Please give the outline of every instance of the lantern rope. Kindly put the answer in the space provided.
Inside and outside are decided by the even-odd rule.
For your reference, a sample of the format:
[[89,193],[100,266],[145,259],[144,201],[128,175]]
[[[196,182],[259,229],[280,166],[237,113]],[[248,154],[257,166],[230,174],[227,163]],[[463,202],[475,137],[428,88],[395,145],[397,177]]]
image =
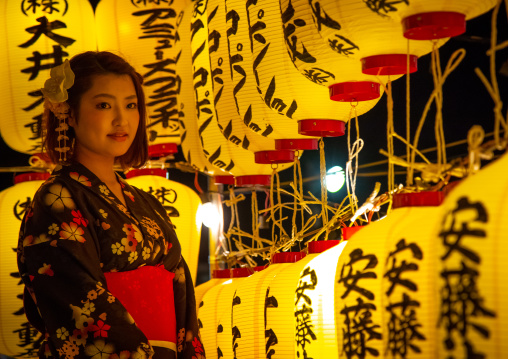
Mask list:
[[[422,131],[425,120],[430,109],[431,104],[435,100],[436,96],[438,90],[435,88],[431,94],[425,106],[416,130],[415,135],[413,139],[413,150],[411,153],[411,158],[409,164],[410,177],[413,178],[414,172],[415,161],[416,151],[414,151],[418,146],[419,139]],[[441,88],[447,78],[456,68],[465,57],[465,49],[457,49],[451,56],[440,79]]]
[[433,41],[433,46],[431,54],[431,67],[433,75],[434,87],[436,91],[435,103],[436,107],[435,122],[434,126],[437,149],[437,160],[438,170],[445,165],[447,161],[446,156],[446,152],[444,132],[442,112],[443,104],[443,88],[442,75],[439,52],[438,53],[437,41]]
[[[496,67],[495,63],[496,59],[496,51],[497,51],[508,46],[508,40],[498,46],[497,44],[497,18],[502,1],[498,1],[492,13],[491,28],[491,48],[486,52],[489,57],[489,66],[491,82],[488,81],[485,76],[479,68],[475,68],[475,72],[482,82],[492,98],[494,103],[494,107],[493,109],[495,118],[494,129],[494,136],[497,149],[502,149],[506,148],[508,137],[508,133],[507,129],[508,123],[508,111],[505,120],[502,113],[503,103],[501,100],[496,73]],[[500,138],[500,130],[501,126],[505,132],[503,142]],[[505,0],[505,5],[508,18],[508,1]]]
[[[394,131],[393,116],[393,106],[392,87],[389,75],[387,84],[385,88],[387,95],[387,147],[390,159],[394,155],[393,138]],[[389,159],[388,163],[388,191],[392,191],[395,186],[395,182],[394,165]]]
[[[326,165],[324,147],[324,143],[323,138],[320,138],[319,143],[320,165],[320,171],[321,193],[321,208],[322,206],[321,215],[322,223],[324,228],[327,228],[328,220],[327,192],[326,181]],[[328,238],[328,231],[326,231],[325,240]]]
[[[346,186],[347,188],[349,201],[351,208],[353,214],[357,209],[357,203],[358,201],[355,193],[356,187],[356,180],[358,172],[358,156],[364,145],[364,141],[360,138],[359,131],[359,127],[357,111],[356,105],[351,104],[350,116],[349,117],[351,123],[351,115],[354,111],[356,134],[356,140],[351,147],[351,137],[350,130],[351,126],[348,126],[347,142],[348,144],[348,160],[346,164]],[[355,166],[352,165],[353,160],[355,160]]]
[[[410,158],[411,149],[410,144],[410,85],[410,42],[408,38],[407,41],[406,65],[406,158]],[[406,177],[406,185],[412,185],[413,181],[412,177],[410,175],[410,171],[408,166]]]

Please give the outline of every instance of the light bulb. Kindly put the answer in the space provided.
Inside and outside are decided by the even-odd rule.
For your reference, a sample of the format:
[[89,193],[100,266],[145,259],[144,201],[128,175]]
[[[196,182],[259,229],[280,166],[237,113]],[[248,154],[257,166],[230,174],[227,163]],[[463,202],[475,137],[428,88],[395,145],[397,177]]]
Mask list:
[[334,193],[340,190],[343,186],[345,182],[345,174],[343,170],[340,166],[335,166],[333,167],[327,171],[325,183],[326,183],[327,190],[332,193]]
[[215,205],[210,202],[208,202],[201,205],[198,210],[197,215],[201,220],[204,225],[209,228],[215,228],[219,225],[221,220],[219,212]]

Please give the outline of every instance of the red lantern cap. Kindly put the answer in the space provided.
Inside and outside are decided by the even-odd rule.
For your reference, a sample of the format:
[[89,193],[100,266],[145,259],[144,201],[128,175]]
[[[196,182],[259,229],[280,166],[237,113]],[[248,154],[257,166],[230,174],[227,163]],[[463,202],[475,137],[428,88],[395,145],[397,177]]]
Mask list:
[[318,140],[309,138],[301,138],[297,139],[275,139],[275,148],[278,150],[314,150],[318,149]]
[[271,175],[247,175],[245,176],[237,176],[236,179],[236,185],[240,187],[246,187],[258,185],[266,186],[270,186],[271,179]]
[[454,12],[428,12],[413,15],[407,17],[402,20],[403,31],[404,37],[414,40],[432,40],[456,36],[462,34],[466,31],[466,23],[465,14]]
[[255,272],[265,269],[265,267],[263,266],[259,266],[255,267],[249,267],[235,268],[231,269],[232,277],[234,278],[247,277],[251,275]]
[[298,121],[299,130],[299,134],[304,135],[318,137],[336,137],[341,136],[345,134],[345,123],[342,121],[336,120],[310,119]]
[[158,168],[145,168],[143,169],[135,169],[131,170],[125,174],[126,178],[128,179],[139,176],[147,175],[158,176],[162,177],[167,178],[167,170]]
[[214,176],[214,184],[218,184],[235,185],[235,177],[231,175],[216,175],[218,176]]
[[347,102],[364,101],[376,99],[380,97],[380,84],[375,82],[367,81],[360,81],[356,82],[346,82],[334,84],[329,87],[330,99],[336,101],[343,102]]
[[444,198],[444,193],[436,191],[424,191],[426,192],[412,193],[408,193],[394,194],[392,208],[413,207],[435,206],[439,206],[442,202]]
[[342,236],[343,240],[349,240],[354,234],[366,226],[355,226],[353,227],[343,227],[342,230]]
[[268,151],[261,151],[255,152],[255,163],[260,164],[269,164],[288,163],[294,161],[294,151],[288,150],[272,150]]
[[156,158],[163,157],[167,156],[171,154],[178,153],[178,149],[177,144],[173,143],[162,143],[164,144],[160,144],[150,145],[148,150],[150,159],[151,158]]
[[213,270],[212,273],[212,278],[231,278],[231,270],[229,269],[222,269],[220,270]]
[[[362,65],[362,73],[370,75],[402,75],[407,73],[407,54],[386,54],[384,55],[378,55],[367,57],[361,59]],[[409,55],[409,73],[417,72],[417,63],[418,57],[415,55]]]
[[324,252],[324,251],[337,245],[342,241],[340,240],[327,240],[325,241],[313,241],[308,244],[308,253],[311,254],[315,254]]
[[50,174],[46,172],[27,172],[29,173],[24,173],[16,175],[14,178],[14,184],[31,181],[42,180],[44,181],[50,177]]
[[275,253],[272,258],[271,263],[271,264],[286,263],[294,263],[305,257],[306,254],[303,252],[282,252],[278,253]]

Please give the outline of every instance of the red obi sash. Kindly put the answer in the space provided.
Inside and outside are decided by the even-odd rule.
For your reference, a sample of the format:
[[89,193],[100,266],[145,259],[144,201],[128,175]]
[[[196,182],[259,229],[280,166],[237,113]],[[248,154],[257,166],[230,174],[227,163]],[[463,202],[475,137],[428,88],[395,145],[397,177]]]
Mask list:
[[144,266],[135,270],[119,272],[108,272],[104,273],[107,283],[108,290],[120,301],[134,319],[137,325],[146,336],[152,345],[171,349],[176,352],[176,323],[174,302],[173,285],[174,273],[167,270],[162,266]]

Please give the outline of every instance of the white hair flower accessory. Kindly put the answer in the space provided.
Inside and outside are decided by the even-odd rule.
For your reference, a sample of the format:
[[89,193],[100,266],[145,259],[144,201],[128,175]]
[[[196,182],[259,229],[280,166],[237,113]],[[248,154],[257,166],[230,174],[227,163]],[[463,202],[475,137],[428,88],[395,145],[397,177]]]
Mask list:
[[75,75],[71,69],[69,61],[66,59],[62,64],[55,67],[51,68],[50,73],[50,78],[45,82],[44,86],[41,90],[44,96],[48,100],[53,103],[58,103],[65,102],[68,98],[68,94],[66,90],[73,86]]

